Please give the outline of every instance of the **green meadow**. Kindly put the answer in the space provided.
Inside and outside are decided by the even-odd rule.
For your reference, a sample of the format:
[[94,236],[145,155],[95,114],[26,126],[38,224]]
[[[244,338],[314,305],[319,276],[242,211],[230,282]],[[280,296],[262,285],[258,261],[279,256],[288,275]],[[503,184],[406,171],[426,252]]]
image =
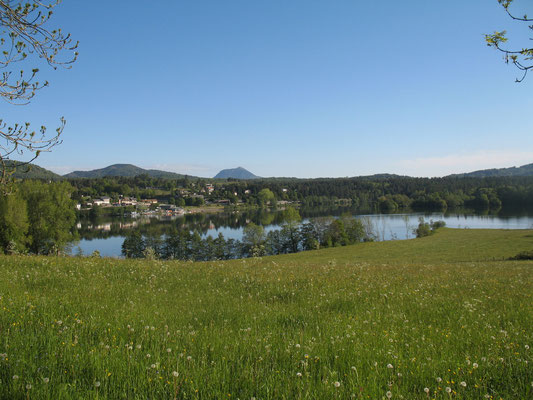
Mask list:
[[420,239],[362,244],[274,257],[202,263],[162,261],[20,256],[0,256],[0,398],[5,399],[453,399],[533,399],[533,261],[508,261],[509,257],[533,248],[533,231],[475,230],[440,229],[435,235]]

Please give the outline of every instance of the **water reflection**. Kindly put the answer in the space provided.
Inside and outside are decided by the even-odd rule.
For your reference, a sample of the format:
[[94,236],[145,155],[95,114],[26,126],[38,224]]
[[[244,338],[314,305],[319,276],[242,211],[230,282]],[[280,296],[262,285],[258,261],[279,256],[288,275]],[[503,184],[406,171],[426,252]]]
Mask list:
[[[122,241],[127,234],[136,230],[147,236],[166,235],[174,229],[196,231],[203,236],[210,235],[214,237],[221,233],[227,238],[240,240],[242,236],[242,228],[251,222],[265,227],[265,231],[279,229],[284,220],[284,210],[247,210],[239,211],[220,212],[215,214],[189,214],[177,216],[140,216],[136,218],[118,217],[105,219],[99,218],[95,220],[85,219],[78,222],[77,226],[80,242],[75,248],[78,247],[86,255],[97,249],[103,256],[120,256]],[[334,218],[344,214],[355,215],[371,227],[377,240],[400,240],[414,238],[413,230],[417,227],[420,216],[427,220],[444,220],[447,227],[478,229],[533,229],[533,212],[529,210],[499,210],[496,214],[485,211],[459,210],[442,212],[391,214],[362,213],[348,207],[299,208],[299,210],[304,222],[312,218],[329,216]]]

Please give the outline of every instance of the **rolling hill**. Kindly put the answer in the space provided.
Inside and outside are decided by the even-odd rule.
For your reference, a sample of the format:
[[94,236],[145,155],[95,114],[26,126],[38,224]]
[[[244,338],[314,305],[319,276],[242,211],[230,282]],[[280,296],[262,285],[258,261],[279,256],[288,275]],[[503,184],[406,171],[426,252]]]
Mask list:
[[34,164],[24,164],[20,162],[14,161],[7,161],[6,163],[8,167],[15,166],[15,170],[12,176],[17,179],[34,179],[51,180],[55,181],[58,180],[63,179],[63,177],[53,172]]
[[496,177],[526,176],[533,176],[533,163],[529,164],[518,167],[502,168],[498,169],[492,169],[480,170],[467,173],[457,174],[450,175],[450,177],[471,177],[475,178]]
[[150,169],[144,169],[131,164],[115,164],[104,168],[87,171],[74,171],[63,176],[66,178],[96,178],[116,176],[128,177],[132,177],[145,174],[152,177],[156,178],[177,179],[185,177],[185,175],[160,170]]

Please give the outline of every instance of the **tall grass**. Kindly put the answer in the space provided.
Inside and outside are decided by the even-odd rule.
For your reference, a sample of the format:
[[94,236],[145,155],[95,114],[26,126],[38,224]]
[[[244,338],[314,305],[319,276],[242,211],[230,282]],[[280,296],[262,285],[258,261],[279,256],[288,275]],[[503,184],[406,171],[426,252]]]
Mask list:
[[446,229],[433,236],[418,240],[368,244],[268,258],[202,263],[121,260],[86,258],[0,257],[0,398],[7,399],[122,399],[350,399],[450,399],[533,399],[533,261],[502,261],[533,245],[532,231],[470,231]]

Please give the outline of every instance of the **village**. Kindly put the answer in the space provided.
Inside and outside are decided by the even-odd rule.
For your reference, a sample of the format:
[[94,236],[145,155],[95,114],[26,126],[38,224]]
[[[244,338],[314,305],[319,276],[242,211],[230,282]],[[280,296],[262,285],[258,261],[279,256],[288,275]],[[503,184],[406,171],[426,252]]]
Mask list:
[[[84,196],[78,199],[76,210],[85,212],[93,210],[104,211],[122,208],[122,213],[134,217],[142,215],[149,216],[178,216],[191,213],[222,210],[228,206],[240,206],[250,204],[252,199],[256,197],[249,189],[243,190],[240,198],[238,192],[230,192],[231,198],[222,198],[217,194],[223,192],[220,187],[216,193],[214,184],[207,183],[194,190],[180,188],[174,189],[175,197],[168,195],[161,195],[151,198],[142,198],[120,194],[111,197],[106,195],[98,196]],[[266,204],[272,206],[284,206],[293,202],[286,200],[277,200],[271,190],[265,189],[271,194]],[[155,191],[163,191],[158,188],[150,188]],[[288,189],[282,189],[282,194],[286,193]]]

